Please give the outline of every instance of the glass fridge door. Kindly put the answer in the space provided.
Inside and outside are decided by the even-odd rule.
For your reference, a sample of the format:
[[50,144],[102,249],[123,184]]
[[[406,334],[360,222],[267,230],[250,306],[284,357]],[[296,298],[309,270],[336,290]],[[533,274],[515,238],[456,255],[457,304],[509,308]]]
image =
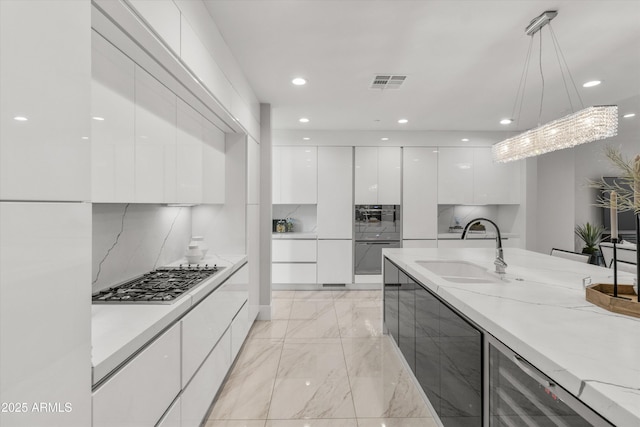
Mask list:
[[566,391],[529,363],[493,337],[489,337],[489,425],[493,427],[501,426],[516,427],[524,426],[561,427],[612,426],[607,421]]

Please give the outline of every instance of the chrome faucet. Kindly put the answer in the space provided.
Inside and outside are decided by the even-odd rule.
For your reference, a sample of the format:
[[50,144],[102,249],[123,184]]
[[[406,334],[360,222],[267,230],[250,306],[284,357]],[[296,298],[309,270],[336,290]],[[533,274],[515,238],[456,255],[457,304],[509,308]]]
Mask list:
[[472,224],[478,221],[485,221],[491,223],[495,227],[497,235],[496,238],[496,258],[494,264],[496,267],[495,272],[499,274],[505,274],[506,272],[507,263],[504,261],[503,254],[502,241],[500,231],[496,223],[488,219],[484,218],[475,218],[468,223],[465,227],[462,234],[461,239],[465,240],[467,232]]

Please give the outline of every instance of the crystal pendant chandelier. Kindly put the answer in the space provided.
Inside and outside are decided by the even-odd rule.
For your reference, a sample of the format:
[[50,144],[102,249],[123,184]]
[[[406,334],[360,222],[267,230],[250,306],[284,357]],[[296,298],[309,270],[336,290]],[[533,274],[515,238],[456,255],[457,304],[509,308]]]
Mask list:
[[[583,144],[617,135],[618,117],[618,109],[616,105],[610,106],[592,106],[524,132],[493,145],[492,150],[493,161],[502,163],[513,161]],[[556,53],[561,51],[550,24],[551,20],[557,15],[557,11],[546,11],[531,22],[524,32],[532,37],[527,58],[514,105],[513,114],[520,98],[520,110],[524,96],[524,89],[523,79],[526,80],[534,34],[539,32],[548,23]],[[566,83],[564,71],[560,62],[561,71],[572,112],[573,106]],[[540,115],[542,111],[542,102],[544,98],[544,77],[543,77],[542,94],[540,104]],[[573,79],[565,62],[566,71],[572,83]],[[540,59],[542,55],[542,37],[540,33]],[[576,93],[582,104],[579,93],[573,84]]]

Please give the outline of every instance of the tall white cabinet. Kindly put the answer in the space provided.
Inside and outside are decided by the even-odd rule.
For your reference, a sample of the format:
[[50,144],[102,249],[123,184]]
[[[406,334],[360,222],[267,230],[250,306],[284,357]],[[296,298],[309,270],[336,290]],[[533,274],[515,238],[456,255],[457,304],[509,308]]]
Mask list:
[[[80,427],[91,425],[91,313],[90,306],[91,282],[91,205],[87,203],[91,195],[90,112],[91,76],[91,2],[50,1],[43,2],[19,1],[0,1],[0,175],[0,401],[3,405],[0,415],[0,425],[13,427],[58,426]],[[34,410],[33,404],[42,402],[61,408],[59,412]]]
[[399,205],[401,200],[401,154],[402,148],[398,147],[355,147],[355,204],[384,204]]
[[437,190],[438,170],[438,152],[431,147],[404,147],[403,152],[403,195],[402,199],[403,239],[407,240],[430,239],[437,239],[437,212],[438,196]]
[[353,193],[352,189],[353,177],[353,149],[349,147],[318,147],[318,200],[317,213],[318,219],[317,266],[317,283],[351,283],[353,275]]

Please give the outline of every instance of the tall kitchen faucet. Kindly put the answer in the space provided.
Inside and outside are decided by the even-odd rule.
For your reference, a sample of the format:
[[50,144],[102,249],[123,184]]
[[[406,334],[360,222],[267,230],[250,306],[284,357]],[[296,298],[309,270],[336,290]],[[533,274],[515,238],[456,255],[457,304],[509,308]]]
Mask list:
[[496,258],[494,264],[496,267],[495,272],[499,274],[505,274],[506,272],[507,263],[504,261],[501,234],[499,228],[496,223],[491,220],[484,218],[476,218],[468,222],[463,231],[461,238],[464,240],[469,229],[472,224],[478,221],[485,221],[493,225],[496,230],[497,235],[496,238]]

